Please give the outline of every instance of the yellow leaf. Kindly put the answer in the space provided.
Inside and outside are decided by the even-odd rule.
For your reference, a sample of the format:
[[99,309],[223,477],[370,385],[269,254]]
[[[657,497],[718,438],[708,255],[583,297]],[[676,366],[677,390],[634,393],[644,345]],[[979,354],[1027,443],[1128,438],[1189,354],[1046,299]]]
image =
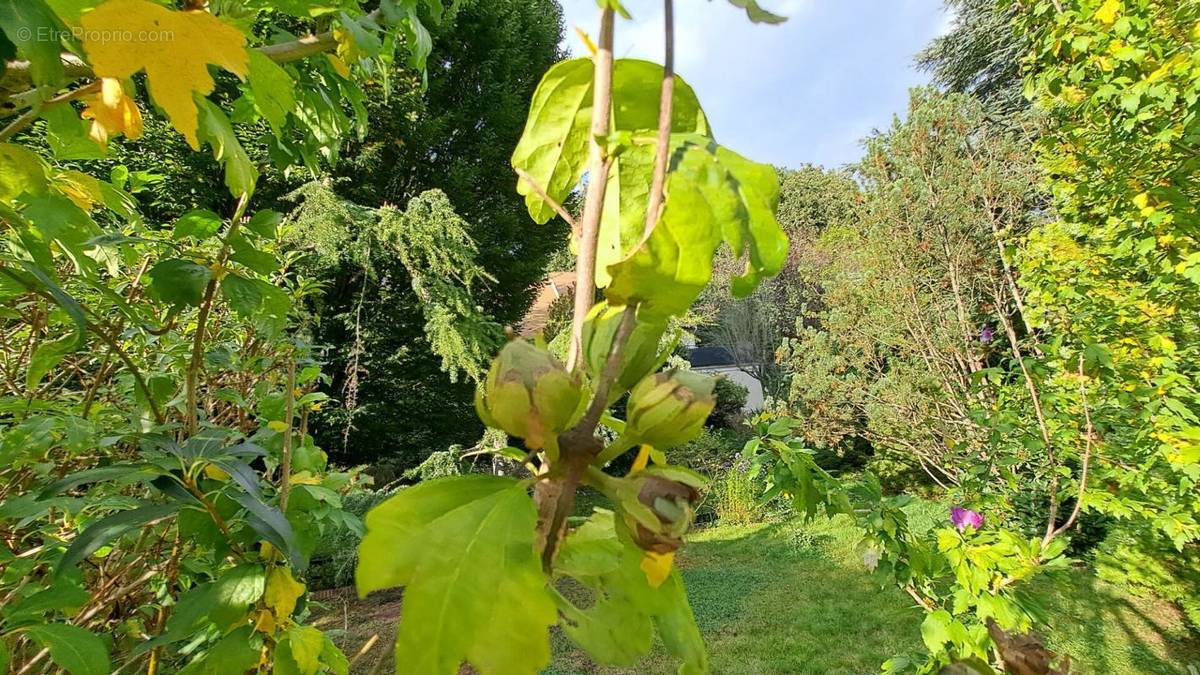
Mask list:
[[596,55],[598,50],[597,46],[590,37],[590,35],[579,26],[575,26],[575,30],[579,38],[582,40],[592,56]]
[[264,599],[265,604],[274,611],[280,623],[290,617],[295,608],[298,598],[303,595],[306,589],[305,585],[295,580],[288,567],[281,566],[273,568],[267,579],[265,588]]
[[243,34],[206,11],[173,11],[144,0],[109,0],[81,18],[83,46],[97,75],[104,78],[125,79],[142,70],[146,71],[148,91],[154,102],[164,110],[175,128],[185,137],[192,148],[198,150],[200,146],[197,138],[198,112],[192,93],[207,95],[214,89],[214,82],[208,71],[208,64],[219,66],[245,79],[249,67]]
[[276,625],[274,614],[270,611],[265,609],[258,612],[255,619],[254,630],[266,634],[270,634],[274,632]]
[[81,114],[81,118],[93,120],[88,135],[106,151],[108,140],[112,136],[123,135],[132,140],[140,138],[143,131],[142,117],[135,101],[124,92],[120,80],[113,78],[102,78],[102,92],[84,99],[85,107]]
[[337,55],[326,53],[325,56],[338,74],[340,76],[345,79],[349,79],[352,77],[349,69],[345,62]]
[[282,421],[278,420],[274,420],[267,423],[268,428],[272,430],[281,433],[288,431],[289,425]]
[[1095,18],[1105,24],[1110,25],[1115,22],[1117,13],[1123,9],[1121,0],[1106,0],[1095,13]]
[[646,551],[640,564],[641,569],[645,573],[648,583],[653,587],[658,588],[669,577],[673,562],[674,552],[658,553],[651,551]]
[[205,465],[204,471],[205,475],[212,479],[220,481],[226,481],[230,478],[230,474],[223,469],[212,464]]
[[291,476],[289,482],[294,485],[318,485],[322,482],[320,478],[307,471],[302,471]]
[[103,203],[103,196],[99,181],[91,176],[75,170],[65,170],[56,174],[53,179],[54,185],[69,199],[77,206],[86,211],[90,211],[98,204]]

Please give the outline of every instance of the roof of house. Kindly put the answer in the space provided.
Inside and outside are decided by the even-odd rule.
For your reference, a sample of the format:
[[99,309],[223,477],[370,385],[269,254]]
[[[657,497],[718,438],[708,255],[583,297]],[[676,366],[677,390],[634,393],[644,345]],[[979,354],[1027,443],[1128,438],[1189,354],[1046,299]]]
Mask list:
[[569,293],[574,286],[575,280],[575,273],[570,271],[551,273],[548,277],[517,329],[518,334],[523,337],[531,337],[544,329],[549,321],[549,313],[552,305],[563,295]]
[[698,368],[707,367],[730,366],[738,365],[737,359],[727,348],[720,346],[702,346],[689,349],[686,358],[692,366]]

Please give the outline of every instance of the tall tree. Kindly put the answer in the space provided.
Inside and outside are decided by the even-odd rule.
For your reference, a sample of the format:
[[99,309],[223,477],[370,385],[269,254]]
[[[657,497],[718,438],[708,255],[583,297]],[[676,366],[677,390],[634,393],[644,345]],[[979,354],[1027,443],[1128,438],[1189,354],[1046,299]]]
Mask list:
[[[424,93],[368,97],[369,128],[363,141],[347,149],[330,185],[346,202],[325,202],[349,225],[372,222],[365,212],[390,204],[403,206],[427,190],[440,189],[448,200],[446,205],[476,249],[471,258],[488,274],[471,286],[471,299],[499,324],[514,325],[526,311],[551,255],[566,244],[566,227],[559,220],[541,228],[530,223],[519,196],[512,193],[516,180],[508,160],[523,129],[525,112],[541,73],[560,58],[561,10],[553,0],[464,0],[450,6],[439,25],[432,27],[434,46]],[[414,291],[410,271],[391,249],[376,246],[358,258],[342,257],[338,264],[327,268],[326,291],[321,299],[315,339],[328,345],[333,379],[327,390],[343,404],[328,408],[314,419],[314,432],[334,457],[344,462],[370,462],[391,458],[397,470],[417,465],[430,452],[477,441],[483,429],[472,414],[472,384],[449,375],[427,332],[426,302]],[[399,63],[390,74],[393,81],[421,85],[419,74]]]
[[951,28],[947,33],[936,38],[915,57],[918,67],[931,74],[934,84],[953,92],[970,94],[979,99],[993,116],[1004,118],[1027,109],[1029,105],[1022,94],[1021,77],[1021,60],[1028,49],[1028,40],[1014,29],[1015,5],[999,5],[995,0],[945,0],[945,10],[953,15]]

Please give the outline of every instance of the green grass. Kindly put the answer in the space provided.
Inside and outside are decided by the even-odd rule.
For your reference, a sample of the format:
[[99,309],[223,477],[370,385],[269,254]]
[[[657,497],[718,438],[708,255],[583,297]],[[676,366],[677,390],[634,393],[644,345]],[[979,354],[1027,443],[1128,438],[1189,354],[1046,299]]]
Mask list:
[[[694,534],[678,560],[699,625],[708,643],[714,674],[874,673],[889,656],[919,648],[921,614],[906,595],[894,588],[881,589],[868,577],[854,545],[856,536],[849,519],[839,518],[806,526],[795,523],[714,527]],[[1200,646],[1170,605],[1128,596],[1083,570],[1071,573],[1063,588],[1038,588],[1050,610],[1052,626],[1046,638],[1051,647],[1071,655],[1078,670],[1087,673],[1187,673],[1188,663],[1200,668]],[[559,636],[555,636],[555,659],[548,675],[630,673],[673,674],[674,666],[659,646],[635,669],[600,668]]]
[[[693,533],[678,560],[697,619],[708,646],[715,675],[865,674],[878,672],[880,664],[891,656],[920,648],[921,613],[906,595],[894,588],[878,588],[865,570],[855,546],[857,534],[850,520],[844,516],[803,525],[797,522],[713,527]],[[1076,672],[1104,674],[1188,673],[1189,664],[1200,673],[1200,639],[1189,632],[1179,613],[1167,603],[1130,596],[1081,568],[1070,572],[1056,587],[1047,583],[1034,587],[1049,610],[1051,626],[1045,637],[1050,648],[1073,657]],[[359,600],[350,597],[329,599],[319,623],[351,657],[377,636],[369,653],[356,660],[352,673],[372,672],[376,664],[390,672],[392,635],[402,606],[398,591]],[[552,633],[555,658],[546,675],[567,675],[633,673],[651,675],[675,673],[675,665],[659,646],[635,669],[598,668],[556,630]],[[944,507],[928,502],[914,502],[908,510],[911,525],[919,531],[945,519]],[[596,500],[594,495],[585,495],[583,507]]]

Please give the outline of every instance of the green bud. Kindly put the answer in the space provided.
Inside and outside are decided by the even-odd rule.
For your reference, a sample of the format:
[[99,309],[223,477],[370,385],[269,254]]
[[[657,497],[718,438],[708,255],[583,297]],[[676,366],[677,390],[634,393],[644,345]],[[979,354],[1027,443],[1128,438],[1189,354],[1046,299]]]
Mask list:
[[649,444],[659,449],[664,449],[687,442],[699,435],[708,416],[715,404],[714,387],[717,379],[688,371],[673,370],[644,377],[631,391],[627,411],[627,421],[626,432],[639,442]]
[[[660,354],[659,344],[666,325],[660,322],[650,323],[638,321],[622,349],[620,370],[615,383],[610,389],[608,404],[612,403],[645,376],[660,366],[665,359],[666,353]],[[596,305],[589,313],[583,326],[582,337],[583,362],[591,378],[598,378],[606,367],[607,361],[623,318],[625,307],[610,305],[605,300]]]
[[476,408],[481,420],[488,426],[501,429],[510,435],[524,439],[530,449],[555,448],[557,436],[575,423],[582,414],[586,400],[578,377],[568,374],[560,362],[544,348],[525,340],[513,340],[504,347],[494,360],[484,383],[476,392]]

